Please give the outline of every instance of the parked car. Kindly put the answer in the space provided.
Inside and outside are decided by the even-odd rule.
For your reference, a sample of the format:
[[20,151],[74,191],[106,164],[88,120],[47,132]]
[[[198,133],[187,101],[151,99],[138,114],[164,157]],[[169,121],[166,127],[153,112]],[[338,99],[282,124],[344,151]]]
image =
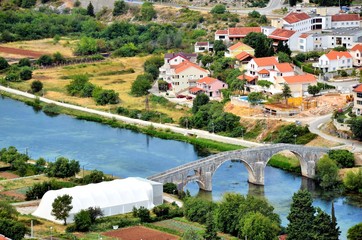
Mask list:
[[185,98],[187,96],[183,95],[177,95],[177,98]]
[[188,100],[192,100],[194,98],[191,96],[187,96],[186,99]]

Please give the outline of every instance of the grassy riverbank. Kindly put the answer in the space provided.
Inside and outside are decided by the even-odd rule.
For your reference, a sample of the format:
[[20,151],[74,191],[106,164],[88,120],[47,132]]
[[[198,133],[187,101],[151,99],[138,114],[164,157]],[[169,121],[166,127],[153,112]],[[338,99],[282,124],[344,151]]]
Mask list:
[[285,171],[296,173],[301,173],[300,163],[298,158],[295,156],[286,155],[282,154],[276,154],[269,160],[268,165],[273,167],[281,169]]
[[[128,129],[137,132],[146,134],[150,136],[157,137],[162,139],[173,140],[181,141],[193,144],[203,150],[206,150],[212,152],[217,152],[235,150],[244,148],[246,147],[231,144],[223,143],[211,140],[193,137],[194,136],[186,136],[181,134],[175,133],[168,129],[163,130],[161,129],[157,129],[152,126],[148,127],[142,127],[137,125],[127,124],[116,120],[103,117],[93,114],[87,113],[80,111],[57,106],[56,111],[57,114],[66,114],[74,117],[78,119],[96,122],[108,125],[112,127]],[[32,106],[36,109],[40,110],[49,104],[44,103],[21,96],[0,91],[0,95],[11,98],[15,100],[21,101],[30,106]]]

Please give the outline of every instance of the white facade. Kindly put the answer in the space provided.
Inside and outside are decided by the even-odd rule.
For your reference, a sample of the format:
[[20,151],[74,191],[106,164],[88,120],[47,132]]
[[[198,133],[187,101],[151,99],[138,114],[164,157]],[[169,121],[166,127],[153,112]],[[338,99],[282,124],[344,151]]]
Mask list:
[[127,178],[125,179],[119,179],[107,182],[103,182],[95,184],[90,184],[83,186],[78,186],[71,188],[65,188],[58,190],[53,190],[46,192],[41,201],[38,208],[33,214],[35,216],[59,223],[63,221],[57,220],[51,214],[52,208],[52,204],[57,197],[62,196],[66,194],[72,197],[72,208],[66,221],[70,223],[74,221],[74,215],[84,209],[91,207],[100,207],[104,215],[105,216],[109,216],[131,212],[134,207],[138,208],[142,206],[148,209],[152,208],[163,203],[162,195],[163,193],[163,184],[140,178]]
[[[344,70],[347,69],[352,68],[352,62],[353,64],[352,57],[348,54],[350,53],[342,52],[331,51],[330,53],[322,55],[319,59],[318,63],[313,64],[313,66],[318,68],[322,70],[324,72],[332,72],[340,70]],[[347,54],[342,54],[342,53],[346,53]]]

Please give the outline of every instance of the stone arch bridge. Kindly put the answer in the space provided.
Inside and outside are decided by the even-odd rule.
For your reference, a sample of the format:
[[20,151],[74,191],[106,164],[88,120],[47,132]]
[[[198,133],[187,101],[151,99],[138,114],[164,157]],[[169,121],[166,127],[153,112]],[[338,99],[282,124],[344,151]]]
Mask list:
[[248,172],[248,182],[259,185],[264,185],[264,174],[266,165],[272,156],[284,150],[289,150],[297,156],[300,162],[302,175],[309,178],[313,178],[315,175],[315,169],[316,163],[323,155],[329,151],[329,148],[313,147],[309,147],[300,145],[284,144],[275,144],[265,146],[224,152],[212,155],[174,168],[147,178],[151,180],[163,183],[171,182],[176,184],[180,190],[190,182],[195,180],[198,184],[200,189],[207,191],[212,191],[212,176],[222,164],[228,161],[234,160],[242,162],[245,166]]

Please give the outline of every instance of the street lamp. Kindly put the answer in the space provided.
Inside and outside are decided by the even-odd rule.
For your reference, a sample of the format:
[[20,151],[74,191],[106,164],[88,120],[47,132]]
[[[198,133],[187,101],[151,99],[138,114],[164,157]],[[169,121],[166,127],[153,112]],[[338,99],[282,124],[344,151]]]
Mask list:
[[52,233],[53,227],[50,227],[51,237],[50,239],[53,240],[53,231]]
[[296,146],[296,141],[297,135],[295,134],[296,135],[292,135],[294,136],[294,141],[295,139],[294,143]]
[[214,135],[214,124],[215,123],[211,122],[212,126],[212,132]]

